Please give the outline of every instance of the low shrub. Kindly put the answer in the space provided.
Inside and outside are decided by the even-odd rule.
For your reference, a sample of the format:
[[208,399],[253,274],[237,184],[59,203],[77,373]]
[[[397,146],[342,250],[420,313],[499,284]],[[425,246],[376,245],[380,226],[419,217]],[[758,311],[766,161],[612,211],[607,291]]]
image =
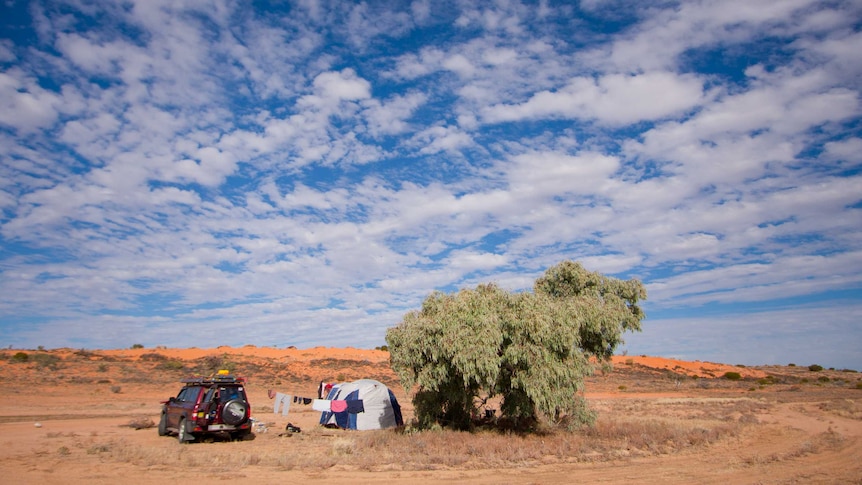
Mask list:
[[809,371],[816,372],[822,371],[823,369],[823,367],[817,364],[813,364],[808,366]]
[[57,369],[57,363],[61,360],[58,356],[51,354],[47,354],[42,353],[33,355],[33,361],[37,364],[39,368]]
[[730,380],[736,381],[741,379],[742,377],[740,373],[739,372],[735,372],[729,371],[730,372],[726,372],[723,376],[723,378]]
[[29,360],[29,356],[27,353],[23,352],[17,352],[12,356],[12,360],[16,362],[26,362]]
[[158,364],[157,368],[164,370],[180,370],[184,369],[184,363],[179,360],[168,360]]
[[140,360],[145,361],[154,362],[159,361],[163,361],[167,360],[167,356],[154,352],[143,354],[140,356]]

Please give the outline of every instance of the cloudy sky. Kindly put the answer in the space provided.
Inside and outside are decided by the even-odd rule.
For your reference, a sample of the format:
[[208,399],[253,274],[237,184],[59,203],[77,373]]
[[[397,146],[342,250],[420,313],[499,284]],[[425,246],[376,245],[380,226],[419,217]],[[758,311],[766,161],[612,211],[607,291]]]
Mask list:
[[577,1],[337,1],[0,0],[0,346],[22,347],[127,348],[133,344],[178,347],[231,345],[373,347],[385,344],[384,333],[434,290],[449,292],[491,281],[513,291],[528,290],[546,268],[569,258],[610,276],[641,279],[649,289],[643,333],[628,336],[623,352],[742,364],[795,363],[862,369],[862,4],[855,0]]

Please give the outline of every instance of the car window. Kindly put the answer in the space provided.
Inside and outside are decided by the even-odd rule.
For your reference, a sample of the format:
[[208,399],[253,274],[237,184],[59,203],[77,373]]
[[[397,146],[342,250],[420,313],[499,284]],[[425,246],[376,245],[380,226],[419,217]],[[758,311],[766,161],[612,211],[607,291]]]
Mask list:
[[180,393],[177,398],[178,401],[187,402],[195,402],[202,388],[198,386],[190,386],[184,388]]
[[241,388],[233,387],[224,387],[220,389],[220,401],[224,402],[235,399],[241,398]]

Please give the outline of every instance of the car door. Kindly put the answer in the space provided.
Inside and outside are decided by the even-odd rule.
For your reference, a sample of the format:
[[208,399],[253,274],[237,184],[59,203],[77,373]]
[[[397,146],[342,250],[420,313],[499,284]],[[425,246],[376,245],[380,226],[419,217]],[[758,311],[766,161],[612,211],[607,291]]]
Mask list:
[[174,429],[178,428],[180,419],[184,417],[188,418],[191,414],[201,390],[201,386],[187,386],[180,391],[176,398],[169,402],[167,408],[167,426]]

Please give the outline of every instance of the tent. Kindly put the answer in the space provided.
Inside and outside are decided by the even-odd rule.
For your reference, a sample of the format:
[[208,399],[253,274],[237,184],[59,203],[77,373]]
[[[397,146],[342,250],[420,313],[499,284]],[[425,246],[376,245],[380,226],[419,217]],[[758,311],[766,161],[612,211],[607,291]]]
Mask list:
[[389,388],[380,382],[372,379],[362,379],[352,382],[333,385],[326,399],[333,400],[343,400],[355,404],[360,400],[362,405],[359,412],[349,412],[356,411],[358,406],[350,406],[347,411],[335,412],[321,412],[320,425],[336,425],[341,428],[357,430],[369,430],[390,428],[403,425],[401,410],[396,398]]

